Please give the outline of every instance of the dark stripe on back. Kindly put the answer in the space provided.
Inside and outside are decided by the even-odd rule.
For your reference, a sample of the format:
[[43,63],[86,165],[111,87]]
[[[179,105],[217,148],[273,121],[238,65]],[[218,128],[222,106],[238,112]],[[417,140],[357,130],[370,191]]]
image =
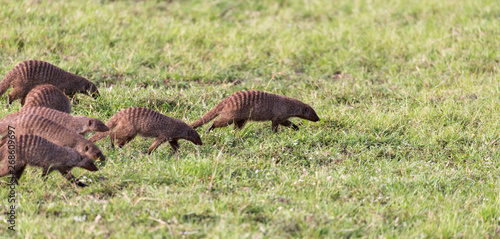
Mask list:
[[20,63],[20,68],[21,74],[23,78],[27,78],[27,66],[28,62],[27,61],[23,61],[25,62]]

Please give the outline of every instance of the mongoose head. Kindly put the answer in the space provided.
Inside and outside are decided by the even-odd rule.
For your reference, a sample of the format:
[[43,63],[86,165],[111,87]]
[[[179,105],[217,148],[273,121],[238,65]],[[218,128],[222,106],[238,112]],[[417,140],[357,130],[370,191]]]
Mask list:
[[98,90],[96,85],[86,79],[82,77],[80,78],[82,79],[81,81],[80,88],[78,92],[81,93],[89,95],[96,99],[97,98],[101,95],[100,94]]
[[93,160],[88,157],[84,155],[79,154],[78,157],[78,163],[76,167],[78,167],[91,171],[98,171],[98,169],[96,165],[94,164]]
[[105,161],[105,157],[101,151],[97,146],[90,142],[86,142],[81,147],[77,147],[80,149],[78,151],[82,153],[95,160]]
[[96,99],[101,96],[100,95],[100,94],[95,84],[91,83],[86,87],[86,92],[90,95],[95,99]]
[[197,131],[192,128],[190,128],[187,132],[187,140],[191,141],[192,142],[196,145],[202,145],[202,141]]
[[320,119],[314,110],[311,106],[305,104],[302,108],[301,110],[301,114],[297,117],[308,120],[315,122],[319,121]]
[[93,118],[88,118],[87,125],[87,131],[100,132],[104,132],[109,130],[109,128],[101,121],[97,119]]

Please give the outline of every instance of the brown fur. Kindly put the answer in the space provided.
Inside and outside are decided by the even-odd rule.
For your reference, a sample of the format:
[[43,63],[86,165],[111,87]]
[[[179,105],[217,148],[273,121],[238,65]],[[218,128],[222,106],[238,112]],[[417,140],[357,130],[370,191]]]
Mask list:
[[25,108],[23,107],[19,112],[13,113],[6,116],[0,120],[0,123],[8,120],[12,120],[25,114],[34,114],[39,115],[65,127],[71,130],[73,130],[79,134],[84,135],[89,132],[102,132],[110,130],[103,122],[97,119],[85,116],[76,116],[72,115],[56,110],[44,107],[31,107]]
[[[15,127],[15,132],[18,134],[33,134],[44,138],[60,146],[73,148],[81,154],[83,154],[95,160],[99,159],[102,161],[106,159],[99,148],[91,142],[75,132],[66,128],[59,124],[53,122],[41,116],[33,114],[24,114],[14,120],[8,120],[0,122],[0,135],[6,134],[9,127]],[[8,141],[8,137],[6,135],[0,142],[0,146]]]
[[6,92],[8,88],[12,86],[13,89],[8,97],[7,105],[19,98],[21,99],[21,104],[24,105],[26,95],[37,85],[46,84],[51,84],[59,88],[67,95],[73,95],[76,93],[83,93],[91,95],[95,98],[100,95],[96,86],[85,78],[63,70],[62,69],[44,61],[32,60],[22,62],[17,65],[10,71],[6,75],[2,82],[0,82],[0,96]]
[[135,107],[122,110],[113,116],[106,124],[110,130],[109,132],[97,133],[88,139],[92,142],[95,142],[104,138],[110,133],[111,146],[114,147],[114,140],[118,140],[117,145],[120,147],[132,140],[137,134],[146,137],[154,137],[156,139],[147,152],[150,153],[155,150],[158,146],[167,141],[168,141],[175,152],[179,148],[178,139],[185,139],[190,141],[197,145],[203,145],[200,137],[196,131],[180,120],[169,117],[152,110],[140,107]]
[[71,104],[69,98],[58,88],[52,85],[48,84],[39,85],[34,88],[26,95],[25,102],[23,108],[34,107],[45,107],[61,111],[67,113],[71,113]]
[[272,130],[276,132],[280,124],[297,130],[300,128],[287,119],[291,117],[297,117],[315,122],[320,120],[315,111],[308,105],[298,100],[289,97],[277,95],[259,91],[240,91],[223,100],[211,110],[201,118],[189,126],[196,128],[211,121],[216,117],[220,115],[208,129],[208,132],[215,128],[222,127],[235,123],[235,128],[242,129],[247,120],[258,121],[272,121]]
[[[87,186],[78,182],[71,173],[72,167],[78,167],[86,169],[90,171],[97,171],[98,169],[91,159],[84,155],[82,155],[73,149],[59,146],[39,136],[29,134],[25,135],[14,134],[15,140],[4,145],[0,149],[0,158],[3,165],[0,168],[0,177],[6,176],[12,173],[14,183],[18,182],[22,175],[26,166],[31,165],[43,168],[43,177],[55,170],[59,171],[63,176],[72,182],[79,183],[78,186]],[[8,149],[14,145],[10,143],[14,143],[15,150]]]

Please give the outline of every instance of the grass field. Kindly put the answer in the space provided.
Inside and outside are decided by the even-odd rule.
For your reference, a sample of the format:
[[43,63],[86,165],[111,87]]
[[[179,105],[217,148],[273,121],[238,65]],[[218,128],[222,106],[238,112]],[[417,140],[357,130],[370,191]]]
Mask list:
[[[250,122],[241,132],[228,127],[205,134],[206,126],[199,129],[204,145],[199,147],[182,140],[180,151],[174,155],[166,143],[150,156],[143,153],[153,140],[137,138],[121,149],[111,150],[108,140],[97,142],[107,157],[96,173],[75,169],[73,174],[90,182],[90,187],[76,188],[54,172],[45,183],[40,177],[41,169],[29,168],[16,189],[16,232],[8,230],[8,178],[0,179],[0,236],[26,238],[277,238],[358,237],[381,238],[500,238],[500,105],[499,96],[500,2],[493,0],[461,1],[331,0],[231,1],[18,1],[2,0],[0,6],[0,79],[20,61],[31,59],[48,61],[64,69],[81,75],[98,84],[102,97],[97,100],[77,94],[73,108],[74,114],[96,117],[106,121],[121,109],[134,106],[148,107],[191,124],[224,98],[239,90],[255,89],[294,97],[311,105],[322,120],[316,123],[292,118],[300,127],[299,131],[284,129],[272,134],[270,123]],[[0,117],[19,110],[20,105],[17,101],[10,108],[0,107]],[[7,103],[5,95],[0,98],[0,105]]]

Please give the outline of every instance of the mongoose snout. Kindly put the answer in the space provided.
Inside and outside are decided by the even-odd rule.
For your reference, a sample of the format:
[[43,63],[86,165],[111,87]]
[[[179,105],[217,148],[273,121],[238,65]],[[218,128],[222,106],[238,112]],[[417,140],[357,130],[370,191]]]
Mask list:
[[309,120],[313,122],[316,122],[320,120],[319,116],[316,113],[312,107],[307,107],[303,109],[305,110],[304,111],[302,115],[304,115],[304,119]]
[[90,155],[93,160],[96,160],[105,161],[106,159],[102,152],[93,144],[87,144],[89,145],[85,145],[85,149],[84,150],[86,155]]
[[91,96],[95,99],[96,99],[101,96],[100,95],[100,94],[96,86],[97,85],[95,85],[91,83],[87,85],[86,90],[82,91],[84,92],[79,92],[82,93],[87,94]]
[[96,132],[104,132],[109,131],[109,129],[102,121],[95,119],[90,119],[88,122],[88,128],[91,129]]
[[79,167],[85,169],[89,171],[98,171],[98,169],[94,162],[89,158],[83,155],[79,155],[80,159],[80,163],[75,167]]
[[191,129],[188,134],[189,134],[189,138],[191,138],[191,141],[196,145],[203,145],[202,141],[199,135],[196,130],[192,129]]

